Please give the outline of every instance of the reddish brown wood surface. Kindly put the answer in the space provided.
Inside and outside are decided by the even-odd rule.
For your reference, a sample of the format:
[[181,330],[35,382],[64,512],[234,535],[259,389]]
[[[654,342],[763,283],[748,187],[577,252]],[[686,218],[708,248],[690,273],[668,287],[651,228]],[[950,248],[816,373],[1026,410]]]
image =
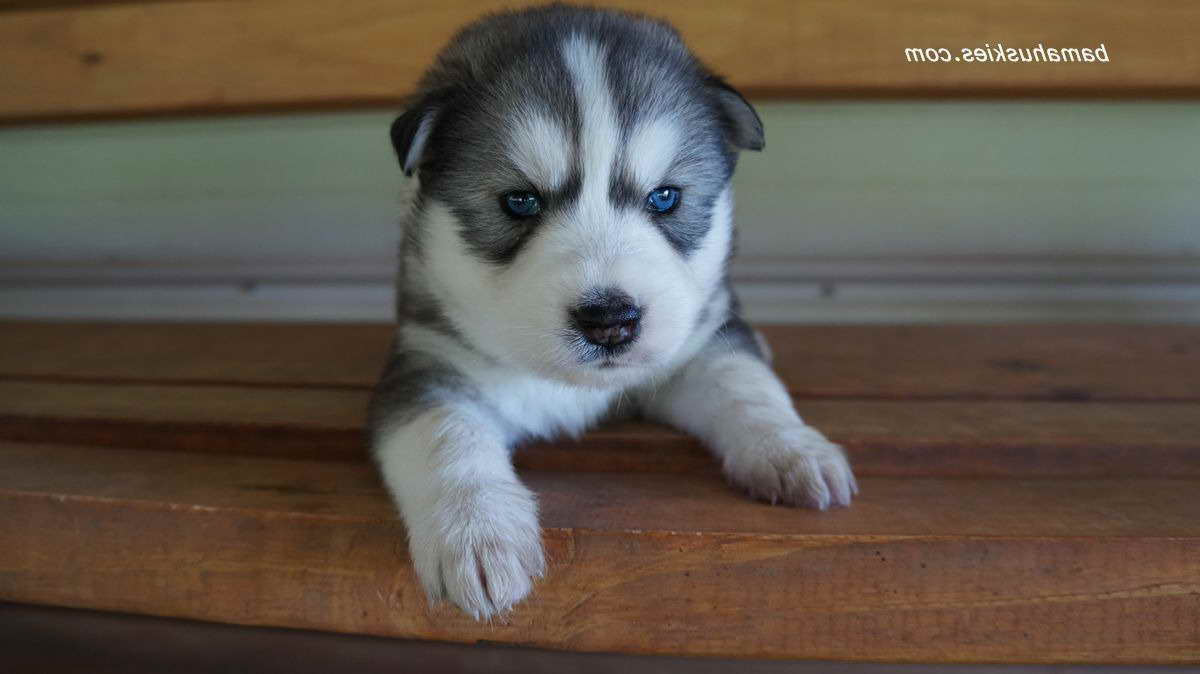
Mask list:
[[[13,11],[0,12],[0,119],[13,120],[362,105],[398,105],[453,31],[486,12],[515,4],[497,0],[451,0],[396,3],[385,0],[347,0],[334,4],[319,0],[181,1],[169,2],[42,3],[17,2]],[[1135,5],[1117,0],[861,0],[711,2],[613,0],[606,5],[649,12],[674,22],[698,55],[752,96],[992,96],[1195,97],[1200,94],[1200,56],[1191,46],[1200,11],[1192,2],[1145,0]],[[998,43],[1014,47],[1107,48],[1107,63],[914,63],[906,59],[905,48],[946,48],[952,55]]]
[[[697,476],[645,473],[582,473],[528,470],[522,476],[539,494],[544,525],[552,528],[786,535],[842,535],[1007,536],[1018,532],[1023,536],[1192,536],[1200,525],[1200,499],[1188,497],[1196,481],[1172,479],[1001,479],[875,478],[869,481],[874,497],[857,502],[853,507],[824,513],[772,506],[737,497],[716,475]],[[193,507],[262,510],[318,516],[393,519],[394,510],[370,464],[206,455],[7,442],[0,444],[4,492],[22,494],[51,494],[85,500],[128,499]]]
[[[614,653],[575,653],[481,642],[466,644],[371,637],[292,629],[234,626],[206,622],[0,602],[0,662],[10,671],[46,674],[158,674],[181,671],[180,663],[186,663],[187,674],[327,674],[344,671],[352,663],[355,674],[613,674],[663,674],[670,671],[697,674],[904,674],[1013,674],[1012,668],[1002,665],[962,667],[951,665],[898,668],[894,666],[822,661],[788,661],[631,655]],[[1086,669],[1084,674],[1127,674],[1124,670],[1103,667]]]
[[852,508],[823,514],[754,504],[728,488],[695,441],[660,428],[634,424],[595,432],[579,443],[542,444],[518,455],[523,477],[539,496],[552,569],[530,600],[501,622],[478,625],[446,608],[427,609],[406,559],[403,529],[363,450],[363,408],[388,344],[386,326],[17,324],[0,328],[0,600],[264,625],[466,642],[481,640],[568,650],[775,658],[939,662],[1200,663],[1200,329],[1178,326],[795,327],[767,329],[802,414],[848,448],[862,478],[863,493]]
[[1183,662],[1200,660],[1200,507],[1191,480],[1003,480],[865,479],[863,499],[851,509],[825,514],[771,507],[735,498],[718,480],[661,475],[530,473],[525,476],[540,494],[551,572],[525,607],[493,625],[480,625],[445,608],[426,609],[404,555],[402,531],[373,472],[365,465],[5,444],[0,455],[0,539],[24,544],[0,548],[0,597],[11,600],[259,624],[462,641],[483,639],[576,650],[903,661]]
[[[847,448],[859,475],[994,476],[1093,476],[1200,477],[1200,403],[983,401],[799,400],[799,407],[806,419]],[[329,460],[363,460],[367,455],[363,424],[369,391],[346,389],[76,383],[0,379],[0,439]],[[650,424],[625,424],[592,432],[578,442],[543,443],[524,448],[517,456],[521,465],[538,470],[661,472],[712,472],[715,463],[692,438]]]
[[[805,397],[1200,401],[1200,329],[1193,326],[1083,325],[927,326],[763,326],[776,354],[776,365],[795,396]],[[0,329],[0,379],[29,378],[80,380],[370,388],[381,370],[392,331],[381,324],[199,324],[186,327],[168,323],[12,323]]]

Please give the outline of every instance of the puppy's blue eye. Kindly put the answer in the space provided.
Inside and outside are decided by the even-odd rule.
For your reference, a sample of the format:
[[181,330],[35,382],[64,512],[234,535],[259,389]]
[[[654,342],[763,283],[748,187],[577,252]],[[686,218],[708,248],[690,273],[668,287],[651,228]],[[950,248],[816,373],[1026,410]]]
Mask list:
[[508,193],[502,196],[501,201],[502,206],[506,212],[515,217],[522,218],[531,217],[539,213],[541,208],[540,200],[538,196],[530,192],[525,192],[518,191]]
[[673,210],[677,206],[680,196],[680,192],[678,188],[666,186],[660,186],[649,193],[647,197],[646,207],[651,211],[657,213],[667,213]]

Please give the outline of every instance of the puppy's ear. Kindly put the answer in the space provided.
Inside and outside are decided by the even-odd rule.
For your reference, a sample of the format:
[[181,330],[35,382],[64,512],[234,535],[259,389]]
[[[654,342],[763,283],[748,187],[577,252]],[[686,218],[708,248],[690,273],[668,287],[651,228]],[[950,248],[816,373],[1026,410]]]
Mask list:
[[401,166],[406,176],[411,176],[421,163],[427,148],[428,142],[437,123],[441,108],[440,97],[430,95],[415,101],[392,124],[390,130],[391,140]]
[[765,145],[763,125],[757,113],[748,101],[736,90],[719,77],[712,75],[709,79],[709,84],[714,93],[723,117],[728,142],[736,148],[758,151],[763,149]]

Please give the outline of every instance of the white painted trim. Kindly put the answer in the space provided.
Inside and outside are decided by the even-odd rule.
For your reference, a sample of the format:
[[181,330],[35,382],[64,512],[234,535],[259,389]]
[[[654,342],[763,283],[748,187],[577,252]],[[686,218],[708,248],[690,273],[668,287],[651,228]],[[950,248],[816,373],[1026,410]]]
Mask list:
[[[1200,256],[1157,257],[1153,256],[1106,257],[1025,257],[969,256],[906,258],[757,257],[741,256],[734,261],[731,272],[736,281],[783,283],[963,283],[1200,283]],[[123,284],[148,283],[172,284],[220,283],[366,283],[385,282],[392,278],[394,263],[391,259],[278,259],[264,262],[245,260],[90,261],[0,260],[0,286],[50,284]]]
[[[1035,322],[1200,322],[1200,283],[930,283],[791,283],[741,282],[737,284],[748,318],[761,322],[826,323]],[[249,284],[223,283],[80,285],[0,285],[0,318],[152,320],[391,321],[393,292],[390,281],[371,282],[313,283],[277,282]]]
[[852,282],[875,283],[902,282],[985,283],[1067,282],[1072,283],[1147,282],[1200,282],[1200,257],[1181,256],[1175,257],[1139,256],[1117,257],[1039,257],[965,256],[866,258],[840,258],[824,256],[817,258],[785,258],[743,257],[734,262],[732,272],[734,279],[750,281],[791,282]]

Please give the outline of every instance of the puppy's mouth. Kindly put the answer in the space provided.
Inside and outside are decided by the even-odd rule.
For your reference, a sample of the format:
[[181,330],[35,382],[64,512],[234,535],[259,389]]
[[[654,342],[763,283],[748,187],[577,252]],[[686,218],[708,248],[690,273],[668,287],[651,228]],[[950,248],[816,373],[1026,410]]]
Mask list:
[[654,357],[644,349],[632,343],[609,347],[590,344],[577,345],[579,356],[579,363],[583,368],[609,371],[620,370],[634,370],[653,365]]
[[615,354],[608,354],[591,362],[596,369],[607,371],[624,370],[639,370],[654,366],[656,359],[650,354],[643,351],[635,351],[631,348]]
[[633,348],[633,344],[623,344],[615,346],[598,346],[591,344],[585,344],[582,349],[583,353],[581,360],[585,363],[594,363],[604,366],[608,364],[620,365],[627,360],[627,356]]
[[616,353],[611,352],[601,353],[580,353],[577,343],[573,343],[577,350],[575,365],[557,371],[557,375],[574,384],[590,387],[609,388],[616,386],[627,386],[643,379],[655,369],[658,359],[654,352],[630,345]]

